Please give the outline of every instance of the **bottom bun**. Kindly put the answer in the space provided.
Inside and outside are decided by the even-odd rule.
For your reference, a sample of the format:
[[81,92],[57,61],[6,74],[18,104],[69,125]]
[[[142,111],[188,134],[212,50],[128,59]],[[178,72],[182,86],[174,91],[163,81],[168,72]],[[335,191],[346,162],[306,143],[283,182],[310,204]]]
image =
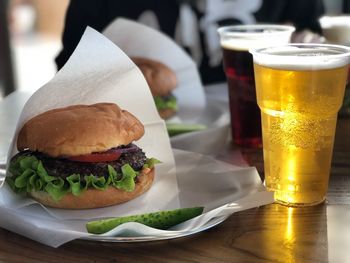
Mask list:
[[129,201],[139,196],[148,190],[151,186],[153,182],[154,178],[154,168],[152,169],[144,168],[138,177],[135,185],[135,189],[131,192],[120,190],[110,185],[106,190],[103,191],[95,189],[88,189],[79,196],[75,196],[71,193],[66,194],[63,198],[58,201],[52,199],[47,192],[39,191],[41,192],[32,192],[29,194],[32,198],[46,206],[57,208],[72,209],[82,209],[97,208],[109,206]]
[[176,113],[176,111],[172,109],[162,109],[164,110],[160,110],[158,111],[161,118],[163,119],[167,119],[175,115]]

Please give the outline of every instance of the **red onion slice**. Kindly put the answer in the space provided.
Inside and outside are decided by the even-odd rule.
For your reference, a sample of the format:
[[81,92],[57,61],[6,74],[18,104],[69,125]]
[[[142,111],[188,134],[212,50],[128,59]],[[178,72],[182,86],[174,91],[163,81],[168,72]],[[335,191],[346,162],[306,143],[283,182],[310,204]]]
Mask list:
[[107,151],[119,152],[123,154],[128,153],[133,153],[135,152],[140,148],[134,144],[130,144],[126,146],[116,147],[117,148],[112,148],[109,150]]

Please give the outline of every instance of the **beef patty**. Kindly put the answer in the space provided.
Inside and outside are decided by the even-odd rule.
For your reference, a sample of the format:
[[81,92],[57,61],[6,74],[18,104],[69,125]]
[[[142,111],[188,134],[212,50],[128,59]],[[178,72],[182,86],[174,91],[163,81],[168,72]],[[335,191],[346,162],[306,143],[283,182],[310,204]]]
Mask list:
[[47,172],[50,176],[60,177],[65,178],[73,174],[79,174],[82,176],[93,174],[94,176],[101,177],[103,176],[107,178],[109,174],[108,173],[108,165],[111,165],[117,172],[121,172],[121,168],[124,164],[128,164],[136,171],[142,170],[143,166],[146,161],[146,157],[144,152],[140,148],[133,144],[129,144],[129,145],[118,147],[119,148],[127,149],[128,147],[133,148],[131,152],[122,153],[119,159],[115,161],[107,162],[99,162],[95,163],[81,162],[72,161],[68,159],[64,158],[54,158],[42,153],[38,152],[28,151],[30,150],[23,151],[14,156],[12,161],[21,156],[28,156],[32,155],[41,160],[44,167]]

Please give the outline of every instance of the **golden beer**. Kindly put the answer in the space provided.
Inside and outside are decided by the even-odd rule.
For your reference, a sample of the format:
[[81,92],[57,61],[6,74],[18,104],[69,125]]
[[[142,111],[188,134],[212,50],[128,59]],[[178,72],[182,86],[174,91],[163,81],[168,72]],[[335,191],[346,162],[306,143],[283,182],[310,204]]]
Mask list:
[[[303,206],[317,204],[325,200],[328,184],[332,155],[337,116],[342,103],[347,79],[348,65],[348,57],[342,56],[337,52],[324,49],[316,51],[312,48],[304,49],[298,51],[297,56],[293,55],[295,51],[281,52],[270,60],[265,56],[256,61],[254,65],[258,104],[261,110],[264,156],[265,178],[265,184],[268,190],[274,191],[276,202],[293,206]],[[321,58],[329,56],[329,60]],[[278,55],[282,60],[278,62]],[[332,61],[333,56],[337,58]]]

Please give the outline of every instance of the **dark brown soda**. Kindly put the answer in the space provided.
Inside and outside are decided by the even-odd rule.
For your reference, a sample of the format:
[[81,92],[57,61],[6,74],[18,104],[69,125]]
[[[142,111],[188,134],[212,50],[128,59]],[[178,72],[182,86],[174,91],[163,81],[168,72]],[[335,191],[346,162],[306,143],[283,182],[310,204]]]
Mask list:
[[254,78],[253,57],[248,51],[236,50],[223,48],[223,60],[225,73],[228,81],[229,100],[231,116],[232,134],[234,143],[242,146],[257,147],[261,146],[262,142],[261,137],[261,123],[260,110],[257,104]]

